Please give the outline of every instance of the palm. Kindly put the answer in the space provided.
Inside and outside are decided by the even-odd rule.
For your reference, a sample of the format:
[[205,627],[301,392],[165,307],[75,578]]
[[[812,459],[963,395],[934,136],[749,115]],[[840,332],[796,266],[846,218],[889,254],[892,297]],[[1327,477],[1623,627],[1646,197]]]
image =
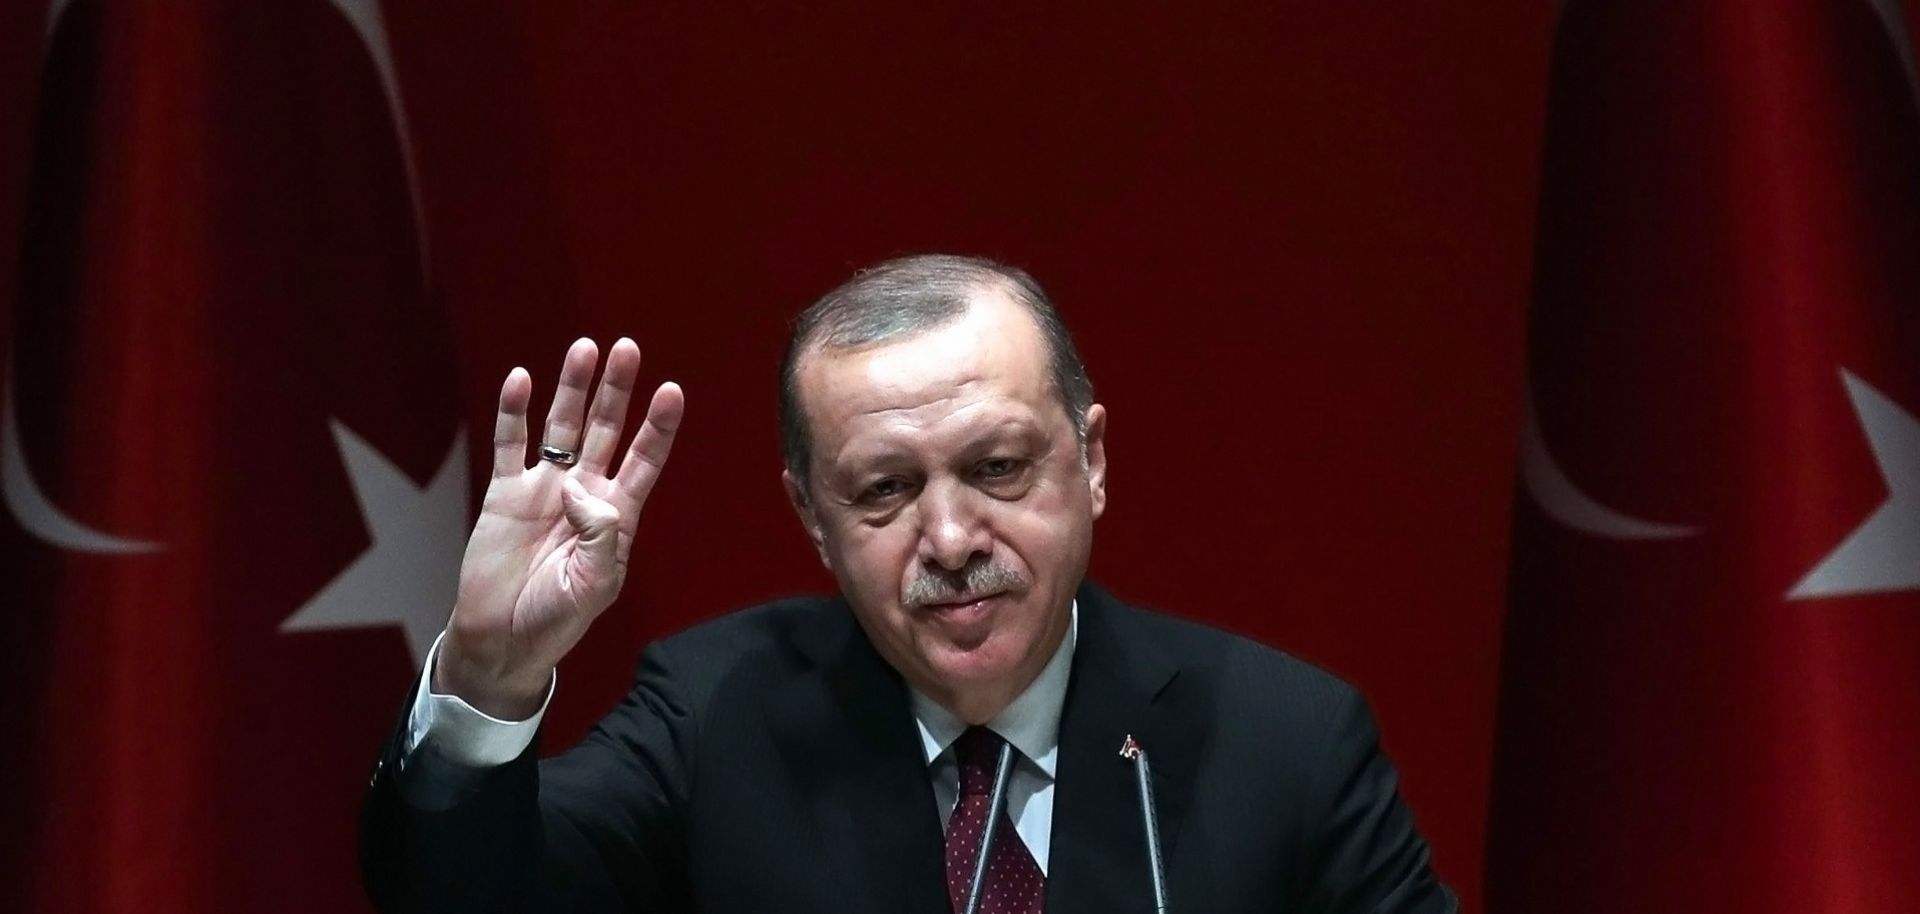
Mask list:
[[678,386],[665,383],[654,393],[645,420],[623,452],[618,445],[641,355],[637,347],[624,338],[612,347],[599,389],[588,409],[588,390],[598,356],[592,341],[580,340],[568,351],[541,441],[577,451],[578,463],[569,467],[541,458],[530,467],[526,417],[532,380],[517,368],[503,384],[496,424],[493,474],[462,564],[458,598],[449,629],[449,652],[457,651],[462,665],[455,678],[479,668],[504,681],[544,676],[618,593],[625,576],[629,551],[640,511],[665,462],[685,404]]
[[[567,521],[562,505],[561,482],[569,472],[544,461],[518,476],[493,480],[467,550],[467,568],[462,577],[461,601],[470,595],[491,613],[505,612],[507,626],[516,636],[529,637],[552,628],[556,623],[592,610],[580,600],[584,589],[560,584],[579,545],[580,533]],[[605,476],[576,471],[571,474],[592,495],[605,499],[609,485]]]

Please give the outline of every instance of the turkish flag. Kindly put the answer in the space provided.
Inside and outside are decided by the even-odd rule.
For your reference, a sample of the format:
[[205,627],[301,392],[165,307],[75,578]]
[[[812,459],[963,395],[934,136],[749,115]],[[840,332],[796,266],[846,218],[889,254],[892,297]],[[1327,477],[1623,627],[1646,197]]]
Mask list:
[[51,912],[366,910],[354,863],[357,805],[375,749],[398,712],[397,692],[449,612],[472,493],[447,316],[434,298],[401,94],[375,0],[154,3],[58,3],[46,36],[17,269],[9,284],[0,549],[8,774],[0,783],[8,844],[0,874],[0,910]]
[[1530,344],[1531,412],[1515,526],[1488,854],[1487,908],[1496,914],[1737,911],[1854,914],[1920,911],[1920,317],[1920,124],[1905,30],[1895,11],[1865,2],[1574,2],[1565,5],[1554,50]]

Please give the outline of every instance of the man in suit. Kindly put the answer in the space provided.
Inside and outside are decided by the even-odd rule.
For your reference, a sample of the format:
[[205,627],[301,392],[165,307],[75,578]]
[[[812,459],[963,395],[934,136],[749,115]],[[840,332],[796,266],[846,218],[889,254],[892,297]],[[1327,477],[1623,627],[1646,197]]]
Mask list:
[[[493,480],[463,564],[457,605],[368,791],[362,854],[368,889],[384,911],[451,910],[960,912],[987,842],[979,911],[1002,914],[1151,911],[1153,878],[1134,765],[1118,751],[1129,737],[1148,752],[1171,909],[1186,912],[1447,912],[1456,904],[1433,874],[1363,701],[1349,686],[1284,654],[1220,632],[1127,606],[1085,580],[1093,525],[1106,504],[1105,418],[1066,330],[1038,285],[1020,271],[972,258],[921,255],[867,269],[810,307],[796,323],[781,376],[786,489],[807,534],[840,586],[839,598],[787,600],[729,615],[649,647],[629,696],[577,748],[536,763],[532,741],[559,660],[619,591],[638,514],[666,459],[685,401],[671,383],[654,392],[646,419],[614,466],[640,353],[628,340],[617,342],[589,407],[597,350],[585,340],[568,352],[534,466],[527,468],[529,377],[516,368],[501,390]],[[991,804],[1000,759],[1012,759],[1003,809]]]

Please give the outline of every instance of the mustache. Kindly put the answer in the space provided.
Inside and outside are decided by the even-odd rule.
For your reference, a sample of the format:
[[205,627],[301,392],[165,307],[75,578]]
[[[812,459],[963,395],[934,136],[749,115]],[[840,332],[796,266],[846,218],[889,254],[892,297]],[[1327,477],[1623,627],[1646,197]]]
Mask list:
[[989,562],[982,562],[956,571],[924,570],[910,582],[903,593],[902,603],[909,608],[920,608],[931,604],[967,602],[980,597],[1000,592],[1026,589],[1030,584],[1023,575],[1010,568]]

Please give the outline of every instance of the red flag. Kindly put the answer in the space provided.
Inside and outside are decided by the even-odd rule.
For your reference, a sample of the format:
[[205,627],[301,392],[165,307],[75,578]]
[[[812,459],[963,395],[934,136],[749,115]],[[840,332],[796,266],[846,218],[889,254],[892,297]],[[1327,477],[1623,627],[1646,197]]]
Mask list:
[[1,799],[10,840],[0,902],[5,911],[347,911],[365,908],[354,867],[355,815],[370,756],[397,712],[397,683],[446,617],[468,517],[468,466],[445,316],[431,296],[399,90],[375,2],[97,3],[57,4],[46,47],[5,370],[1,605],[4,609],[9,769]]
[[1575,3],[1566,4],[1555,45],[1530,345],[1532,413],[1516,517],[1488,858],[1487,908],[1496,914],[1720,911],[1843,914],[1920,910],[1920,357],[1920,125],[1903,29],[1895,13],[1860,2]]

